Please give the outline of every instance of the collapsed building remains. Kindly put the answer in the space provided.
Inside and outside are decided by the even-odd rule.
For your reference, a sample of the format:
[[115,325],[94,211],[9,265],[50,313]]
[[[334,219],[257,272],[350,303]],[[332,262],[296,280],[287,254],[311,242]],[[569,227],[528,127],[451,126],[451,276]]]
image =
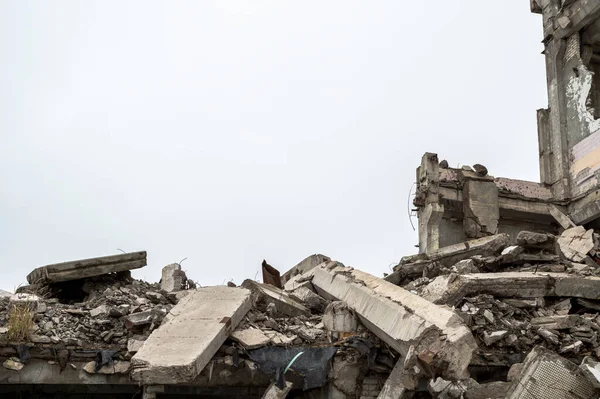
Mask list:
[[407,398],[555,398],[600,399],[600,191],[600,2],[596,0],[530,0],[531,11],[542,15],[549,98],[549,109],[537,110],[541,183],[495,177],[481,164],[452,169],[434,153],[425,153],[417,170],[417,189],[414,201],[419,221],[419,253],[405,257],[381,279],[321,255],[311,255],[283,274],[263,260],[263,284],[249,279],[237,286],[198,287],[176,263],[164,267],[160,283],[152,284],[132,279],[130,271],[146,266],[145,251],[50,265],[33,270],[27,277],[29,284],[12,293],[0,291],[0,393],[3,398],[184,398],[189,397],[378,399]]

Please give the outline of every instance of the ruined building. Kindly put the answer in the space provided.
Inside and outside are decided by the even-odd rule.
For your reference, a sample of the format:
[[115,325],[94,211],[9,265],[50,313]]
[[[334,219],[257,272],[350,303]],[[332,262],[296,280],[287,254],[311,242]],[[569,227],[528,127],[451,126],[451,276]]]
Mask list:
[[263,284],[252,280],[205,288],[189,280],[179,264],[165,265],[159,284],[134,280],[129,271],[146,266],[146,252],[140,252],[74,261],[35,268],[27,277],[29,284],[12,293],[0,291],[0,398],[147,398],[266,398],[391,399],[425,398],[462,399],[600,399],[600,206],[598,195],[600,156],[600,0],[531,0],[531,10],[542,15],[548,80],[549,108],[538,111],[541,183],[493,177],[483,165],[453,169],[431,152],[424,155],[417,171],[417,190],[414,200],[419,220],[419,252],[402,258],[391,273],[379,278],[321,255],[311,255],[283,273],[263,260]]

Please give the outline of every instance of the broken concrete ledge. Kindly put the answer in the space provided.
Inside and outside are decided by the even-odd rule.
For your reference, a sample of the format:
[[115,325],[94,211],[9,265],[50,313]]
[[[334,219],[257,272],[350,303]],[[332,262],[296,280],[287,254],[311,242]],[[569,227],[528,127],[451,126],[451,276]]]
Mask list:
[[534,298],[547,296],[574,297],[589,299],[600,299],[600,277],[579,277],[563,273],[503,272],[505,273],[479,273],[460,275],[452,274],[438,277],[426,286],[422,294],[423,298],[437,304],[455,305],[463,298],[472,294],[489,294],[498,297],[521,298]]
[[126,254],[85,259],[49,265],[36,268],[27,276],[27,281],[31,284],[43,282],[60,282],[92,277],[110,273],[120,272],[140,268],[146,266],[146,262],[147,255],[145,251],[126,253]]
[[393,284],[363,272],[346,267],[337,262],[330,262],[318,266],[312,270],[313,277],[312,282],[318,293],[326,298],[345,301],[356,313],[365,326],[394,349],[405,355],[411,345],[415,346],[417,353],[427,352],[435,355],[430,367],[435,374],[449,380],[465,379],[468,375],[467,369],[473,353],[477,346],[473,336],[460,317],[450,310],[436,305]]
[[324,262],[332,260],[330,258],[324,255],[320,254],[314,254],[309,256],[304,259],[281,276],[282,285],[289,281],[292,277],[303,274],[311,270],[318,265]]
[[237,287],[216,286],[198,289],[185,297],[171,310],[169,321],[152,333],[131,361],[133,369],[131,375],[133,381],[145,385],[172,384],[191,382],[201,372],[251,307],[251,292],[245,288]]

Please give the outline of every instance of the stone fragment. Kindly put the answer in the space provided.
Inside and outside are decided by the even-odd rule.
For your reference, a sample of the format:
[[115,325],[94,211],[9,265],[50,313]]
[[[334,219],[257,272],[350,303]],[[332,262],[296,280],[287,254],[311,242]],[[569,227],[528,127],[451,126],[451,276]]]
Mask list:
[[502,331],[496,331],[489,333],[485,330],[483,334],[483,339],[486,346],[490,346],[496,342],[497,342],[503,338],[507,335],[508,331],[504,330],[500,330]]
[[8,332],[8,328],[6,327],[0,327],[0,334],[6,334]]
[[507,375],[507,381],[513,381],[517,378],[518,378],[522,370],[523,364],[524,363],[514,363],[510,368]]
[[27,277],[28,284],[33,284],[43,282],[60,282],[81,279],[140,268],[146,266],[146,251],[110,256],[80,260],[49,265],[37,268],[30,273]]
[[559,345],[560,341],[557,335],[545,328],[539,328],[538,331],[538,335],[555,345]]
[[521,373],[513,379],[505,399],[516,399],[530,397],[531,391],[536,393],[534,397],[541,398],[566,398],[565,393],[569,391],[570,397],[584,399],[597,399],[597,393],[594,387],[583,374],[577,365],[549,350],[538,345],[528,355],[522,365]]
[[483,313],[484,318],[490,323],[494,324],[494,316],[492,312],[487,309],[485,309]]
[[162,270],[161,289],[167,292],[173,292],[180,291],[184,288],[186,279],[185,272],[182,271],[180,263],[173,263],[175,264],[170,264],[164,267]]
[[574,262],[581,262],[586,258],[588,253],[594,248],[593,235],[593,229],[587,230],[582,226],[575,226],[577,227],[570,228],[564,231],[558,239],[558,243],[561,251],[566,258]]
[[314,268],[313,284],[318,293],[327,298],[345,301],[352,310],[358,315],[365,326],[394,349],[405,355],[411,345],[415,346],[417,353],[430,350],[435,360],[432,366],[434,373],[450,380],[465,378],[472,354],[477,345],[470,331],[464,324],[461,318],[451,310],[436,305],[395,285],[363,272],[345,267],[335,261]]
[[216,353],[229,335],[236,327],[252,306],[251,291],[238,287],[215,286],[196,289],[180,301],[171,311],[172,318],[153,332],[142,347],[132,359],[132,368],[131,377],[133,381],[145,385],[189,383],[195,379]]
[[475,164],[474,166],[473,164],[473,170],[474,168],[475,172],[481,176],[486,176],[488,173],[488,169],[483,165],[479,164]]
[[474,260],[470,259],[465,259],[452,266],[452,269],[458,273],[461,274],[477,273],[480,271],[479,270],[476,266]]
[[577,341],[572,344],[562,347],[559,352],[560,352],[561,354],[572,353],[576,354],[580,352],[583,347],[583,342],[581,341]]
[[543,327],[547,329],[555,330],[568,329],[574,327],[578,324],[582,322],[581,316],[577,315],[556,315],[558,316],[539,317],[535,317],[530,320],[531,325],[535,327]]
[[537,308],[545,306],[545,301],[543,297],[538,298],[534,298],[530,299],[525,298],[521,299],[511,298],[506,298],[501,301],[513,307],[522,308]]
[[46,336],[40,335],[30,334],[29,336],[29,340],[34,343],[43,344],[49,344],[52,342],[50,338]]
[[18,359],[14,358],[9,358],[3,362],[3,367],[10,370],[19,371],[23,369],[24,365],[24,364],[19,361]]
[[234,331],[231,335],[232,339],[238,342],[247,349],[254,349],[268,344],[270,340],[260,329],[252,328],[245,328],[247,329],[238,330]]
[[41,300],[37,295],[25,293],[18,293],[11,296],[9,302],[11,307],[21,307],[25,306],[29,308],[33,312],[37,312],[38,307]]
[[314,342],[319,336],[323,334],[323,331],[319,329],[315,328],[310,328],[303,326],[302,326],[295,331],[294,331],[300,338],[308,342]]
[[576,226],[574,222],[570,220],[568,216],[567,216],[557,208],[551,204],[550,209],[550,213],[554,218],[561,226],[565,230]]

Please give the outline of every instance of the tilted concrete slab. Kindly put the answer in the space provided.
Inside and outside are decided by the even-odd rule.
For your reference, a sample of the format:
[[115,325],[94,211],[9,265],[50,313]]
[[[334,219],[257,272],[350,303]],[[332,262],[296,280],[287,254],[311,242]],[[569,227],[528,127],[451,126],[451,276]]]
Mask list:
[[260,297],[257,299],[265,301],[265,303],[274,303],[278,312],[293,317],[303,315],[310,314],[310,310],[297,300],[291,297],[289,293],[278,288],[267,284],[262,284],[255,281],[247,279],[242,284],[243,287],[247,288],[256,293]]
[[36,268],[27,277],[27,281],[31,284],[46,282],[60,282],[73,280],[136,269],[146,266],[146,262],[147,255],[145,251],[141,251],[126,254],[86,259],[48,265]]
[[507,399],[537,399],[542,398],[555,399],[594,399],[598,398],[598,392],[585,377],[577,365],[547,349],[537,346],[529,354],[523,364],[520,375],[513,380],[506,396]]
[[251,292],[245,288],[218,286],[201,288],[196,290],[181,300],[171,311],[169,321],[153,332],[131,361],[133,369],[131,376],[134,381],[144,385],[173,384],[190,382],[199,374],[251,307]]
[[591,299],[600,299],[600,277],[579,277],[564,273],[503,272],[505,273],[479,273],[460,275],[452,275],[439,276],[426,286],[422,294],[425,299],[437,304],[455,305],[464,297],[473,294],[487,294],[505,298],[531,298],[549,296],[572,297]]
[[366,273],[346,267],[337,262],[330,262],[314,268],[312,282],[318,293],[327,298],[345,301],[359,317],[363,324],[394,349],[405,355],[412,344],[418,353],[430,353],[433,357],[430,367],[435,373],[449,380],[462,379],[468,375],[467,369],[473,352],[477,347],[474,338],[459,316],[449,309],[434,304],[395,285]]
[[320,254],[313,254],[304,259],[281,276],[281,281],[283,285],[288,281],[294,276],[304,274],[323,262],[330,261],[330,258],[324,255]]

